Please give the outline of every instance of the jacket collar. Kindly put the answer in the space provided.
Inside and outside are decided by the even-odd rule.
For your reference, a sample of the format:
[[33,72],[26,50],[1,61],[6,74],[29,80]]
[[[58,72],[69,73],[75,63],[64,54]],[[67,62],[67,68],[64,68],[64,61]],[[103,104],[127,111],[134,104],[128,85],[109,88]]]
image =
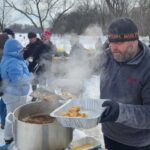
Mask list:
[[131,65],[136,65],[140,63],[143,59],[147,53],[148,52],[148,48],[145,44],[140,41],[139,42],[139,46],[140,52],[132,59],[127,62],[126,63],[126,64]]

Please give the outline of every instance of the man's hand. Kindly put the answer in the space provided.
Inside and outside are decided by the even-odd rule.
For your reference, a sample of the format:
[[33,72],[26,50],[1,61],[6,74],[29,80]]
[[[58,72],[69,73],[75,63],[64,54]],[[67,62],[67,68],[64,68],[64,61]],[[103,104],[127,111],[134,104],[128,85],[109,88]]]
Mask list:
[[118,119],[119,113],[119,104],[117,102],[110,100],[106,100],[108,101],[104,101],[104,104],[103,102],[102,107],[106,107],[105,111],[103,112],[101,118],[100,123],[107,122],[114,122]]

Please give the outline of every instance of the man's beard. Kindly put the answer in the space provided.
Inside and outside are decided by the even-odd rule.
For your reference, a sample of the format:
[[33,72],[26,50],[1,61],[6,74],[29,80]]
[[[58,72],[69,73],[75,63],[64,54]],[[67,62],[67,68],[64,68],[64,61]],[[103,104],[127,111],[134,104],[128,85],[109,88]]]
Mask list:
[[118,53],[111,53],[113,54],[113,58],[118,62],[126,62],[132,59],[135,55],[134,51],[133,50],[133,46],[129,46],[127,49],[127,50],[124,54]]

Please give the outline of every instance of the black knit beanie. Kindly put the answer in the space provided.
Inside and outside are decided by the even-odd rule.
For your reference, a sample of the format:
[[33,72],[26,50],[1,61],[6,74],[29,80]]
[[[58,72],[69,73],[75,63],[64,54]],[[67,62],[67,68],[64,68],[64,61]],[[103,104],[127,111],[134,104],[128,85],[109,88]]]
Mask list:
[[5,28],[3,31],[3,33],[7,33],[7,34],[12,36],[14,39],[15,35],[14,32],[9,28]]
[[29,40],[31,38],[36,38],[36,33],[32,32],[29,32],[28,35]]
[[115,20],[110,24],[110,25],[108,29],[108,38],[109,42],[120,42],[131,41],[138,40],[139,38],[138,33],[138,29],[136,25],[131,19],[127,18],[120,18]]

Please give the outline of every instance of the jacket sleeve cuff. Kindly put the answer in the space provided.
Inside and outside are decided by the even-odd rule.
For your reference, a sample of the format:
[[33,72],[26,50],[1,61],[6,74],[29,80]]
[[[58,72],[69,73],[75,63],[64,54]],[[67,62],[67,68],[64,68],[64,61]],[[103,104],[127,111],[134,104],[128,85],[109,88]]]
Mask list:
[[126,118],[125,105],[121,103],[119,103],[119,115],[117,120],[116,121],[117,123],[121,123],[125,122],[127,118]]

